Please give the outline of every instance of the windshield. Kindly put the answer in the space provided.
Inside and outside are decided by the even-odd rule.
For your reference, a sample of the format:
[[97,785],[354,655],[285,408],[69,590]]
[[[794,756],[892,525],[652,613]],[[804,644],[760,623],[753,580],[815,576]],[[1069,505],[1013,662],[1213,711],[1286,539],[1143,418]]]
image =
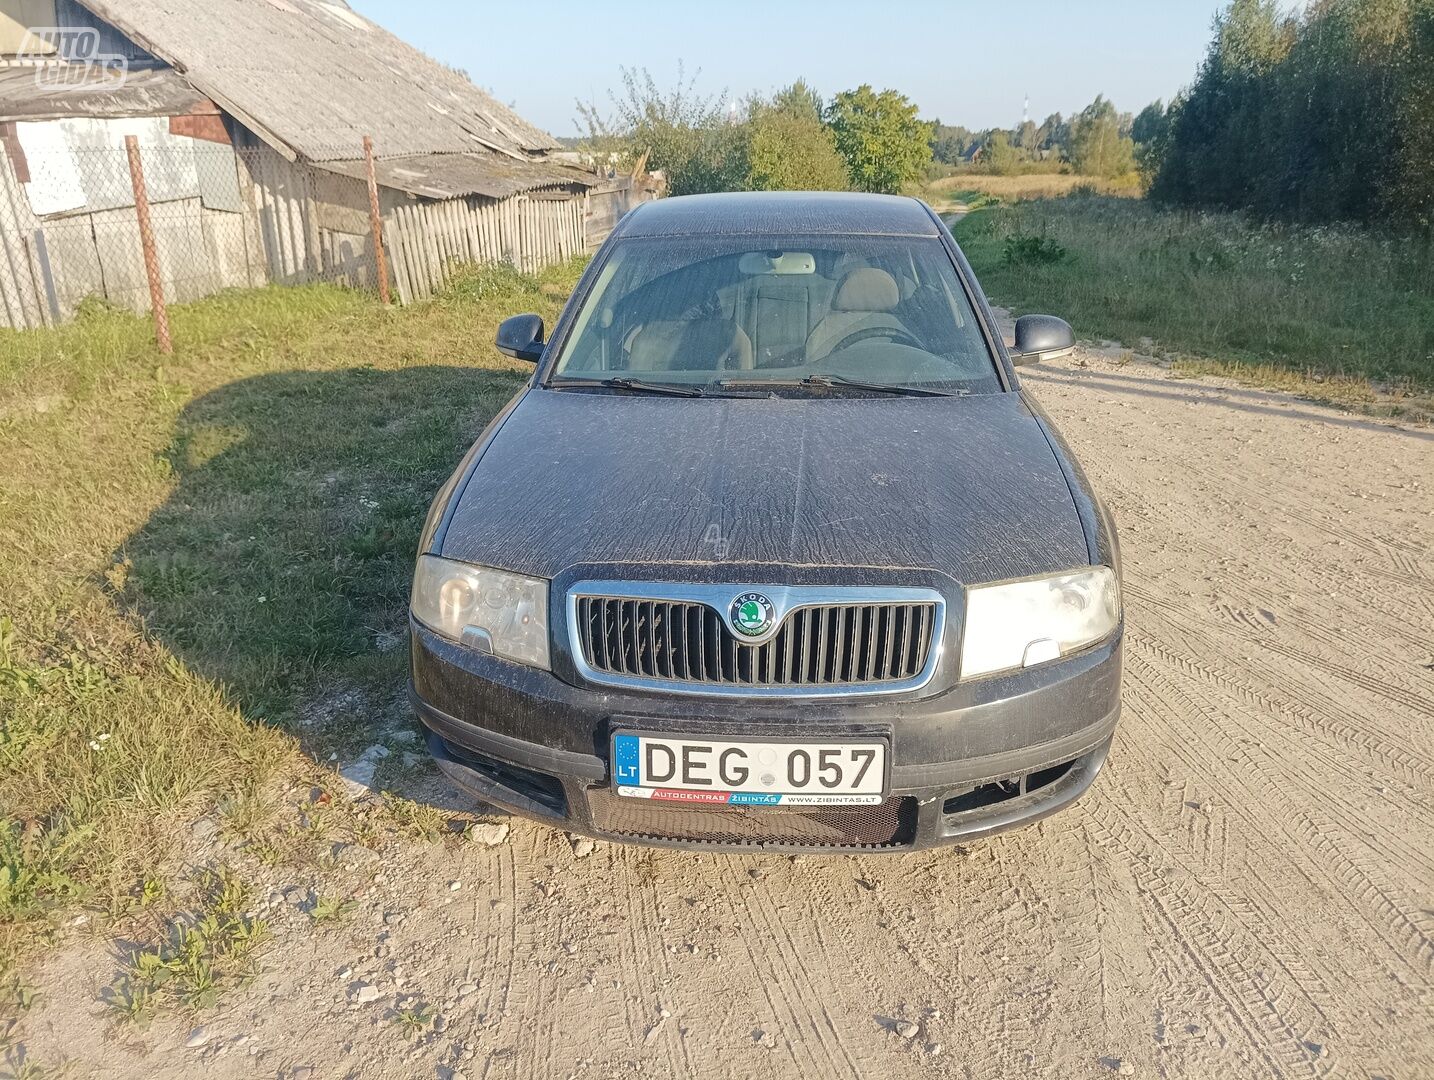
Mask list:
[[645,383],[684,386],[798,386],[809,392],[830,392],[843,381],[964,393],[1000,392],[996,367],[947,251],[937,238],[862,236],[684,236],[618,240],[575,322],[549,381],[555,385],[630,379]]

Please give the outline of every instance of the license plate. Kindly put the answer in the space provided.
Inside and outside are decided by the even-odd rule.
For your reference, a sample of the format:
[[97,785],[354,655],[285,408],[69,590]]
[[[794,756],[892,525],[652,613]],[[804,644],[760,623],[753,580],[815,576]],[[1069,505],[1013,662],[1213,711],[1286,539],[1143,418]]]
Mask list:
[[886,743],[879,741],[786,742],[719,738],[673,737],[624,732],[613,735],[611,756],[614,784],[618,795],[672,802],[759,806],[793,805],[876,804],[882,802],[886,786]]

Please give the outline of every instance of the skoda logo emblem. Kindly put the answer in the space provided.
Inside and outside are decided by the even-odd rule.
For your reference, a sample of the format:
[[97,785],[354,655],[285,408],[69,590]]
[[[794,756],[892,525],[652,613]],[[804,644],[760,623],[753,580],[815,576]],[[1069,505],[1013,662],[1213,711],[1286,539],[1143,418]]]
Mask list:
[[744,636],[753,637],[761,636],[772,627],[774,619],[774,607],[771,600],[765,594],[750,591],[735,598],[730,607],[729,620],[734,630]]

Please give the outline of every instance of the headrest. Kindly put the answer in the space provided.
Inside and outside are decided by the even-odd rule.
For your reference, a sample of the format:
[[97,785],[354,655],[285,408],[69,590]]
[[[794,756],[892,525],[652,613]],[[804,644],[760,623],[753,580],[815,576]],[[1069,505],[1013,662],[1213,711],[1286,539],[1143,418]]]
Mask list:
[[900,302],[899,289],[893,276],[885,270],[871,267],[853,269],[845,275],[835,293],[833,304],[833,310],[848,312],[885,312],[894,309]]
[[634,371],[747,369],[752,367],[752,347],[749,337],[731,320],[719,317],[655,322],[644,326],[632,341],[627,367]]

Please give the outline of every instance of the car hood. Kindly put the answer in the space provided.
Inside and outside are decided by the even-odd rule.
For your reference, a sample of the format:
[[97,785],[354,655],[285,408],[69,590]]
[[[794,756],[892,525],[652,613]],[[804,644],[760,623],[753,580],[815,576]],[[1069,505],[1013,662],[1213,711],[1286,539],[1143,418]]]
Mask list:
[[969,583],[1015,578],[1089,564],[1089,551],[1065,474],[1031,409],[1014,393],[962,397],[686,398],[534,389],[525,393],[481,455],[440,540],[443,556],[551,579],[575,564],[695,564],[741,563],[929,570]]

